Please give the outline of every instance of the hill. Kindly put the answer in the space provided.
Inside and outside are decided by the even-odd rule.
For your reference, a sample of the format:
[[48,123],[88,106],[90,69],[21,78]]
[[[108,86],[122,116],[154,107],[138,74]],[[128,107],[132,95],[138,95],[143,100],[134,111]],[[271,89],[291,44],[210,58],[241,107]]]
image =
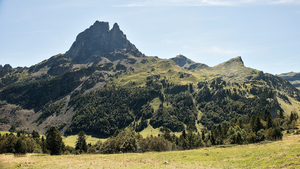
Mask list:
[[225,124],[236,118],[237,119],[258,114],[266,109],[270,110],[273,117],[277,116],[277,111],[282,108],[287,116],[293,111],[299,113],[300,92],[286,80],[245,66],[241,57],[237,57],[213,67],[208,66],[202,63],[197,63],[181,55],[168,59],[161,59],[157,57],[145,56],[129,41],[116,23],[111,30],[108,23],[96,21],[93,25],[78,35],[74,43],[65,54],[59,54],[52,57],[28,68],[0,69],[0,109],[0,129],[13,131],[24,130],[28,132],[35,130],[44,134],[50,126],[56,125],[62,134],[67,135],[77,134],[80,130],[84,130],[87,134],[99,137],[107,137],[113,134],[117,129],[132,128],[136,131],[142,131],[151,128],[157,129],[164,126],[175,132],[183,131],[190,124],[195,126],[199,130],[204,128],[211,129],[215,128],[217,124]]

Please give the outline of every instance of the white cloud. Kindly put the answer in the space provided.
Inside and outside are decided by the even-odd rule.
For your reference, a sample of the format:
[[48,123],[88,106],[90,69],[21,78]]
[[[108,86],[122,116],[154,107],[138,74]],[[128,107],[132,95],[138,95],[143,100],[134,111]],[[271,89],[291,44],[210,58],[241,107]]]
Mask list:
[[209,50],[213,53],[224,54],[238,54],[242,52],[243,51],[233,50],[227,50],[229,49],[225,50],[218,47],[215,46],[213,47]]
[[131,7],[152,6],[231,6],[250,5],[285,5],[283,4],[292,5],[300,5],[300,0],[150,0],[144,0],[146,1],[141,1],[120,5],[115,5],[115,7]]

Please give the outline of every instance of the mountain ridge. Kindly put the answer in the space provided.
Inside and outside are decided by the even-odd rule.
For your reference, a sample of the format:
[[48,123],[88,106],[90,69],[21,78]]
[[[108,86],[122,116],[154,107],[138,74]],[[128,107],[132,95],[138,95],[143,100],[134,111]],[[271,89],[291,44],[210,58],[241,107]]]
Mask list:
[[298,89],[300,89],[300,72],[296,73],[298,72],[287,72],[289,73],[284,73],[277,75],[277,76],[289,81],[291,81],[289,82]]
[[76,134],[81,130],[94,135],[107,137],[119,129],[130,127],[137,131],[141,131],[150,126],[156,128],[167,127],[174,131],[181,131],[190,123],[196,126],[199,130],[204,127],[211,129],[218,124],[227,123],[234,118],[242,117],[248,114],[254,115],[267,109],[271,111],[273,117],[275,117],[278,109],[283,108],[287,114],[292,111],[299,112],[300,92],[287,81],[275,76],[245,66],[240,56],[212,67],[193,61],[182,55],[169,59],[161,59],[157,57],[145,56],[130,42],[116,23],[111,30],[108,23],[96,21],[93,25],[78,35],[68,51],[64,54],[59,54],[52,57],[28,68],[15,68],[8,71],[0,70],[0,94],[1,106],[0,119],[7,119],[8,123],[0,125],[0,130],[24,130],[29,133],[33,130],[45,133],[50,126],[56,125],[62,134]]

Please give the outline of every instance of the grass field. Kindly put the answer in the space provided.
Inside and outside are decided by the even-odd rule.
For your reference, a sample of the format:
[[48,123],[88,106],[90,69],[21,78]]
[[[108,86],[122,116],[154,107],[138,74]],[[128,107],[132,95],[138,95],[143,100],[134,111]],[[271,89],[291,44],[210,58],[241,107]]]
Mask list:
[[[72,136],[64,137],[63,138],[63,142],[66,144],[64,145],[68,145],[74,147],[75,147],[76,142],[78,137],[77,135],[70,135]],[[92,135],[87,135],[87,139],[86,142],[89,143],[94,144],[98,141],[101,140],[103,142],[107,139],[102,139],[94,137],[90,136]],[[12,132],[6,131],[0,131],[1,136],[2,135],[5,135],[6,133],[10,134]],[[40,137],[44,136],[45,139],[47,137],[44,135],[40,135]],[[17,135],[18,134],[13,132],[13,134]]]
[[91,155],[87,154],[83,155],[70,155],[52,156],[41,154],[28,154],[23,157],[15,157],[11,154],[5,155],[0,155],[0,168],[83,168],[164,168],[187,168],[191,169],[196,168],[300,168],[300,135],[291,135],[283,138],[283,141],[270,142],[266,142],[258,144],[238,145],[226,147],[217,147],[203,148],[195,150],[163,152],[157,152],[126,154],[98,155]]
[[[76,142],[78,137],[77,135],[70,135],[72,136],[64,137],[63,136],[63,141],[66,146],[68,145],[74,147],[75,147]],[[101,139],[87,135],[86,143],[87,141],[87,143],[91,143],[92,145],[96,143],[97,141],[101,140],[102,142],[106,140],[107,139]]]

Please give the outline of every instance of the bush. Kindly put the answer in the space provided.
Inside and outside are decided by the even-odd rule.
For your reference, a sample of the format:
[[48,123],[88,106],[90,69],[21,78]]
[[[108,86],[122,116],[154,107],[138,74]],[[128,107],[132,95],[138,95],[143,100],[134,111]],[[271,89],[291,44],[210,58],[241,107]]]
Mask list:
[[43,153],[41,149],[39,148],[35,148],[33,151],[33,153]]
[[89,147],[87,151],[88,154],[96,154],[97,150],[96,151],[96,147]]
[[159,151],[157,152],[166,151],[171,151],[172,149],[172,143],[162,137],[148,137],[139,141],[140,150],[143,152],[152,151]]
[[283,135],[279,127],[275,127],[277,128],[274,128],[271,134],[271,135],[274,141],[275,140],[281,140],[283,136]]
[[67,150],[62,154],[66,155],[70,155],[71,153]]

